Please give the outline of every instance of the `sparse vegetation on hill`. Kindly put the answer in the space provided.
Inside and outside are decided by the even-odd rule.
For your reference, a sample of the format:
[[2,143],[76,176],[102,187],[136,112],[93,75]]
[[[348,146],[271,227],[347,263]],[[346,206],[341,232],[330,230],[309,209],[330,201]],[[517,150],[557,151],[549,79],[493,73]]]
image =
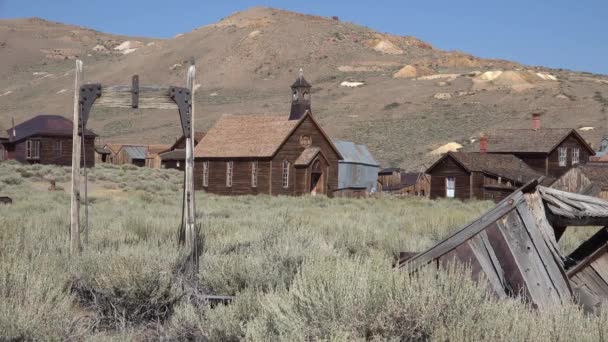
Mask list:
[[[68,115],[72,112],[73,60],[76,54],[84,60],[86,81],[107,84],[130,84],[130,75],[139,74],[141,85],[184,85],[187,64],[192,56],[199,67],[198,80],[196,130],[208,130],[221,114],[289,114],[290,87],[300,67],[313,86],[312,109],[328,134],[335,138],[369,145],[371,151],[383,166],[400,166],[416,172],[422,164],[430,164],[435,158],[430,152],[450,142],[465,145],[468,139],[488,130],[529,127],[529,116],[532,111],[544,111],[544,127],[605,127],[605,101],[596,93],[607,95],[608,80],[606,76],[529,66],[508,61],[478,58],[465,53],[444,51],[414,37],[385,34],[352,23],[269,8],[258,7],[236,13],[215,23],[169,39],[148,39],[116,36],[42,20],[0,20],[0,48],[3,54],[0,76],[0,125],[8,126],[13,115],[17,121],[42,112]],[[88,125],[107,140],[143,143],[172,143],[181,133],[176,112],[144,110],[106,110],[93,108]],[[393,103],[401,103],[398,107],[386,106]],[[65,55],[68,59],[54,59]],[[597,132],[600,139],[605,132]]]
[[[0,340],[93,340],[106,341],[145,340],[276,341],[330,340],[335,341],[371,340],[458,341],[469,340],[518,341],[598,341],[608,333],[608,315],[587,316],[573,305],[542,313],[532,311],[517,300],[496,300],[469,279],[465,269],[436,273],[429,269],[412,278],[389,267],[399,251],[422,251],[491,207],[493,203],[381,198],[375,199],[329,199],[322,197],[221,197],[198,194],[197,203],[205,237],[205,250],[201,259],[200,284],[208,293],[238,296],[234,304],[214,308],[202,307],[186,298],[173,270],[180,257],[177,247],[177,227],[180,220],[181,172],[100,165],[91,171],[90,241],[80,259],[70,259],[68,246],[69,198],[67,191],[48,191],[46,178],[53,177],[64,187],[70,173],[65,168],[0,162],[0,194],[13,197],[14,204],[0,207]],[[578,229],[563,238],[564,249],[571,250],[589,231]]]

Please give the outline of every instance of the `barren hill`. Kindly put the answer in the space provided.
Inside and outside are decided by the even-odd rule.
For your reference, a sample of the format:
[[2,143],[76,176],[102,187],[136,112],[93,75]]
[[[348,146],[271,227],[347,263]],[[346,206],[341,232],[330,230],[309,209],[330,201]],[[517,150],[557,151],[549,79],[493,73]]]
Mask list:
[[[200,87],[197,91],[197,129],[208,129],[220,114],[282,113],[288,115],[290,97],[289,88],[299,68],[303,68],[307,79],[313,84],[313,111],[333,137],[369,144],[370,149],[383,164],[414,169],[436,158],[429,153],[449,143],[465,145],[482,131],[497,128],[528,127],[530,112],[543,112],[543,125],[555,127],[596,127],[586,133],[596,138],[604,133],[608,124],[608,77],[604,76],[520,65],[509,61],[481,59],[464,53],[443,51],[415,38],[382,34],[371,29],[329,18],[305,15],[268,8],[255,8],[233,15],[218,22],[166,40],[113,36],[86,29],[34,19],[0,20],[0,121],[7,125],[12,115],[18,120],[43,112],[71,116],[73,85],[73,57],[84,59],[86,81],[129,85],[131,75],[139,74],[141,84],[183,84],[188,60],[195,59]],[[89,126],[107,140],[154,142],[171,142],[180,132],[177,113],[158,111],[93,111]]]

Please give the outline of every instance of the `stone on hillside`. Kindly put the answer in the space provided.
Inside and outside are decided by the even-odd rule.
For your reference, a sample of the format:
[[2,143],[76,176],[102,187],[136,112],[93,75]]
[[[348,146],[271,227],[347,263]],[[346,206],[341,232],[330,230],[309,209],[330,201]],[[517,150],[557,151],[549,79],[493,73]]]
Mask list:
[[352,82],[348,81],[343,81],[340,85],[340,86],[345,87],[354,88],[359,87],[365,84],[364,82],[360,82],[356,81]]
[[401,49],[391,42],[387,40],[380,40],[373,48],[374,50],[385,54],[398,55],[400,55],[404,53]]
[[104,46],[99,44],[95,46],[91,49],[94,51],[98,52],[107,51],[107,48]]
[[423,66],[418,66],[406,65],[393,75],[393,78],[415,78],[424,76],[428,76],[433,74],[433,70],[427,67]]
[[433,97],[436,99],[445,100],[453,98],[451,97],[453,96],[449,93],[436,93]]

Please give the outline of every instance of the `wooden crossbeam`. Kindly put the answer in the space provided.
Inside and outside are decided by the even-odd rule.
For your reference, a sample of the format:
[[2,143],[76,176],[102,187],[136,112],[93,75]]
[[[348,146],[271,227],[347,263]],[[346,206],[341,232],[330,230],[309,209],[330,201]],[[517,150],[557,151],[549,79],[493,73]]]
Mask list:
[[[169,87],[155,86],[140,86],[138,92],[138,101],[137,108],[144,109],[159,109],[178,110],[176,103],[171,99],[169,92]],[[133,108],[133,99],[132,86],[119,85],[115,86],[102,86],[102,96],[96,100],[94,107],[117,108]]]

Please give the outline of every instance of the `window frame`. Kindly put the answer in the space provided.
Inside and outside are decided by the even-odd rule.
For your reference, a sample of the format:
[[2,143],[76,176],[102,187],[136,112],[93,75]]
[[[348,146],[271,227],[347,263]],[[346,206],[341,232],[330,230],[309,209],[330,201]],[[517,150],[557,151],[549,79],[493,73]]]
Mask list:
[[575,165],[580,163],[580,148],[576,147],[573,147],[572,150],[572,165]]
[[290,166],[290,162],[287,160],[283,160],[282,167],[282,185],[285,189],[289,188],[289,182]]
[[226,187],[232,188],[233,184],[234,164],[234,162],[232,161],[227,161],[226,164]]
[[[452,176],[449,176],[445,178],[445,180],[446,198],[455,198],[456,192],[456,177]],[[451,183],[452,187],[449,187]]]
[[258,182],[258,176],[259,168],[258,161],[256,160],[251,162],[251,187],[256,188],[257,188]]
[[559,147],[558,150],[558,163],[559,167],[565,167],[567,166],[567,162],[568,148],[566,147]]
[[53,147],[54,155],[57,159],[58,158],[62,156],[62,140],[55,140],[54,143]]
[[203,187],[208,187],[209,175],[209,161],[203,161],[203,177],[202,181],[203,183]]
[[39,160],[40,158],[40,140],[38,139],[27,139],[26,142],[26,159],[29,160]]

